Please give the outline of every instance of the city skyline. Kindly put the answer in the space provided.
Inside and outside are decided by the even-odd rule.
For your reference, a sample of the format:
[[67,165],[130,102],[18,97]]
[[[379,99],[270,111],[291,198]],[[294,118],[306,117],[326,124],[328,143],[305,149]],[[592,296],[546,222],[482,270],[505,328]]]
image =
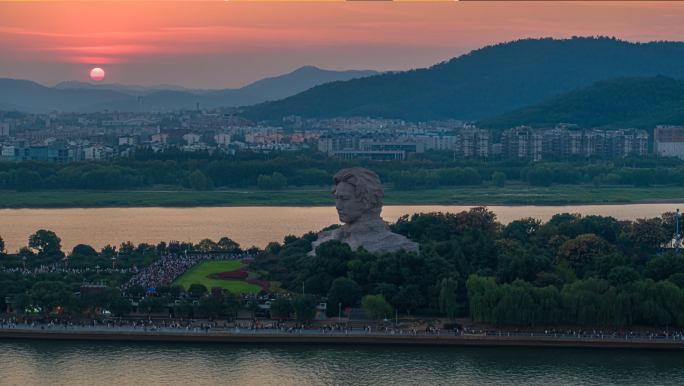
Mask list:
[[2,3],[0,7],[5,20],[0,30],[0,49],[6,55],[0,63],[0,77],[27,79],[49,86],[68,80],[88,81],[90,69],[101,66],[107,73],[104,83],[136,84],[146,86],[170,84],[194,88],[237,88],[266,77],[282,75],[305,65],[311,65],[330,70],[365,69],[380,71],[398,71],[430,66],[487,45],[530,37],[612,36],[629,41],[684,40],[684,27],[676,22],[684,16],[684,4],[667,2],[543,3],[404,3],[400,4],[358,3],[165,3],[162,9],[159,3],[66,2],[62,3]]

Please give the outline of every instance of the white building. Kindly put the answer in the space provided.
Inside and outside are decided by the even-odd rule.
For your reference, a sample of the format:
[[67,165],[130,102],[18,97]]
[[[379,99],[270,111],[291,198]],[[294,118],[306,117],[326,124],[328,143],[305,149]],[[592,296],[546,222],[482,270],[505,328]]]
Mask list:
[[231,142],[231,135],[226,133],[219,133],[215,135],[214,134],[214,139],[218,145],[228,146]]
[[453,135],[447,135],[437,132],[428,132],[424,134],[414,135],[413,139],[417,141],[421,141],[425,143],[425,150],[433,149],[436,150],[457,150],[457,137]]
[[658,125],[654,131],[654,153],[664,157],[677,157],[684,160],[684,126],[672,126]]
[[201,142],[201,137],[199,134],[195,133],[188,133],[183,136],[183,140],[184,138],[186,140],[188,145],[191,146],[193,145]]
[[123,137],[119,137],[119,139],[118,143],[120,146],[123,145],[128,145],[132,146],[136,145],[137,141],[137,137],[135,136],[121,136]]

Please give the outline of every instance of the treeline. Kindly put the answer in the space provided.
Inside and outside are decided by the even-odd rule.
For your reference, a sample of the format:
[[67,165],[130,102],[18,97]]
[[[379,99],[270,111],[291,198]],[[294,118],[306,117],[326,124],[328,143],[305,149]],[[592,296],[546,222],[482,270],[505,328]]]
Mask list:
[[375,162],[365,159],[346,160],[311,151],[258,154],[244,151],[234,155],[199,153],[186,153],[172,147],[161,154],[144,148],[129,157],[123,157],[107,162],[55,164],[42,162],[0,163],[0,188],[21,191],[66,189],[71,190],[111,190],[140,189],[158,186],[169,186],[198,190],[210,190],[218,188],[255,188],[274,191],[285,187],[330,186],[333,174],[343,168],[359,166],[370,168],[378,174],[383,182],[390,183],[398,189],[430,188],[475,185],[494,180],[494,185],[503,186],[508,181],[519,181],[536,186],[547,186],[553,184],[627,185],[646,186],[657,184],[684,185],[684,162],[678,159],[657,159],[653,156],[610,160],[569,157],[558,162],[546,161],[459,159],[455,161],[453,151],[432,151],[410,155],[407,161]]
[[280,281],[283,288],[298,292],[304,285],[306,292],[328,297],[328,312],[335,315],[337,302],[353,307],[370,295],[378,295],[399,312],[444,315],[469,314],[474,321],[525,326],[563,322],[609,326],[643,324],[684,326],[684,257],[673,252],[662,253],[675,234],[676,222],[672,212],[656,218],[622,221],[609,217],[562,213],[554,216],[546,223],[528,217],[505,225],[498,223],[493,212],[481,207],[458,213],[425,213],[401,217],[390,229],[420,243],[420,254],[398,251],[379,255],[362,250],[354,251],[346,244],[331,240],[317,247],[315,257],[307,255],[317,234],[311,233],[300,237],[288,236],[283,244],[271,243],[251,264],[252,269],[261,271],[265,279]]

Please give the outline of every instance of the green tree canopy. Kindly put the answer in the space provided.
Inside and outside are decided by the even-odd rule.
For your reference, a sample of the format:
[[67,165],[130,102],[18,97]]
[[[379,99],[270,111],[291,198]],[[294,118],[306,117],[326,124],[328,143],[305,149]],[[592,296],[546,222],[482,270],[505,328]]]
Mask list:
[[271,301],[270,306],[272,317],[275,315],[285,318],[289,318],[292,314],[294,312],[294,308],[291,300],[287,299],[283,297],[278,297]]
[[367,295],[362,298],[361,302],[361,306],[367,316],[377,318],[384,317],[387,315],[392,315],[393,311],[394,311],[390,304],[384,299],[384,296],[378,294],[376,295]]
[[40,230],[30,236],[28,245],[30,248],[38,250],[40,254],[48,254],[61,253],[61,240],[54,232],[46,230]]
[[443,278],[442,281],[440,290],[439,301],[440,310],[444,313],[446,313],[448,318],[452,320],[457,316],[458,312],[457,296],[458,282],[451,278]]
[[200,296],[205,294],[208,290],[206,286],[202,284],[198,283],[193,283],[195,284],[191,284],[188,290],[188,292],[192,294],[194,296]]

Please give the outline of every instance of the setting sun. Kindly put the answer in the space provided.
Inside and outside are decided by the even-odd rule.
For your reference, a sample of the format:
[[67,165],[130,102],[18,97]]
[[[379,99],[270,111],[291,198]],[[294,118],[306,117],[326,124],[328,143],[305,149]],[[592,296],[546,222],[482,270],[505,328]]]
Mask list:
[[90,75],[93,80],[98,81],[102,80],[105,76],[105,71],[102,69],[98,67],[99,68],[94,68],[90,71]]

